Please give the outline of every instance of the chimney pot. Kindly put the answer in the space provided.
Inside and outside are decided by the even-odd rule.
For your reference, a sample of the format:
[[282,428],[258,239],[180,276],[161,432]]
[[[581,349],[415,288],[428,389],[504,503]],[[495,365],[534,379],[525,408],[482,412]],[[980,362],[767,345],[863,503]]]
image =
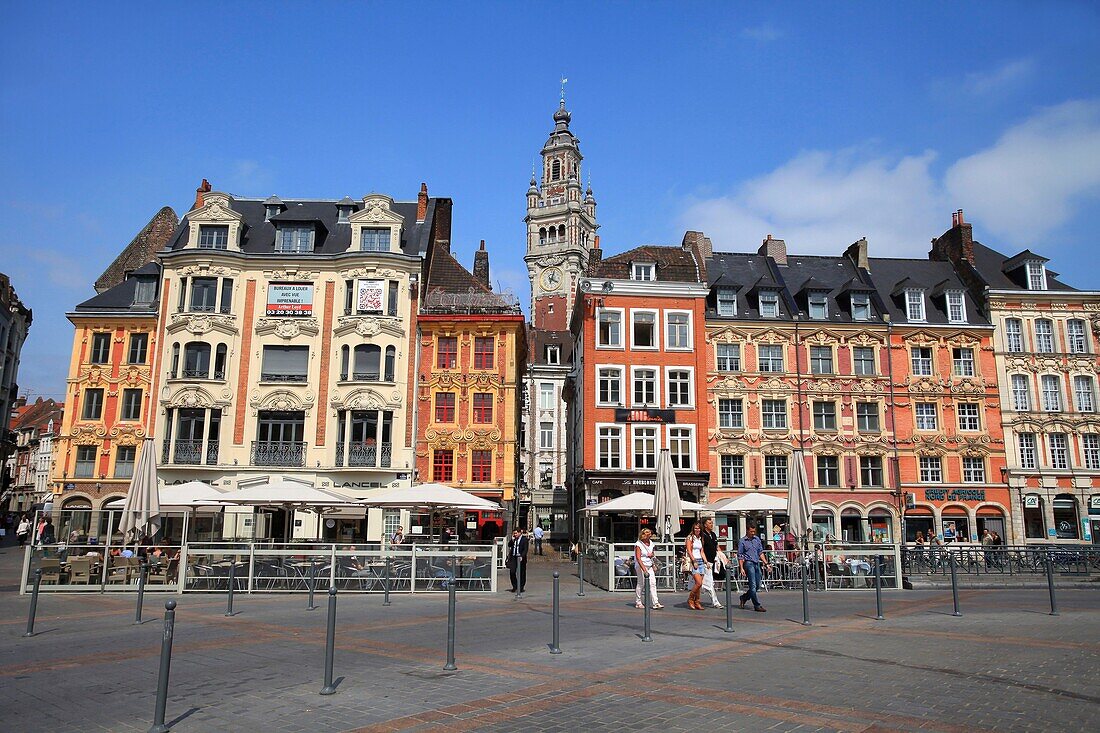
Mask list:
[[597,235],[594,238],[593,249],[599,249],[600,247],[600,237],[601,236]]
[[422,223],[426,220],[426,216],[428,199],[428,192],[426,184],[422,182],[418,196],[417,219],[417,223]]
[[193,209],[201,208],[204,204],[204,194],[211,191],[212,187],[208,180],[204,178],[199,186],[196,190],[196,194]]
[[958,220],[958,224],[962,226],[965,222],[964,218],[963,211],[962,209],[958,209],[957,212]]

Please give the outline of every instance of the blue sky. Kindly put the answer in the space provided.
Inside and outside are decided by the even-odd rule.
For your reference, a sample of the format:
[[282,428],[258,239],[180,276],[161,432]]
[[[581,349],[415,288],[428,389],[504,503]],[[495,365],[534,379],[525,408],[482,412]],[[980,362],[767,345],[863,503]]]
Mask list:
[[410,201],[424,180],[432,194],[454,198],[454,248],[468,267],[478,239],[488,240],[495,281],[529,299],[523,256],[525,193],[532,164],[551,128],[561,75],[568,76],[567,97],[598,203],[603,247],[614,253],[644,243],[678,243],[687,227],[706,232],[720,249],[754,249],[768,232],[786,239],[792,252],[835,253],[865,235],[874,255],[925,256],[929,240],[950,226],[950,211],[963,207],[979,241],[1006,251],[1037,249],[1076,287],[1100,289],[1095,239],[1100,223],[1100,19],[1094,3],[884,3],[786,4],[759,10],[726,3],[378,3],[68,4],[3,4],[6,33],[0,54],[0,262],[35,315],[18,382],[29,394],[62,395],[72,337],[64,312],[91,295],[95,278],[163,204],[184,214],[202,177],[238,196],[337,197],[380,191]]

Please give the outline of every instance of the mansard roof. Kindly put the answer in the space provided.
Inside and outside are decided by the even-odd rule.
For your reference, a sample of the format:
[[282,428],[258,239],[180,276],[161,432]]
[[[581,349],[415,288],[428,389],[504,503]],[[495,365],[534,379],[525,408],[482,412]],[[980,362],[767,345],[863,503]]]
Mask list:
[[[127,276],[125,280],[109,289],[77,305],[74,309],[75,314],[114,312],[118,314],[155,315],[157,311],[161,267],[156,263],[148,263]],[[140,282],[153,283],[153,299],[149,302],[136,302],[138,287]]]
[[966,322],[954,325],[990,325],[988,321],[981,313],[969,290],[949,262],[920,259],[896,258],[869,258],[871,278],[877,287],[879,299],[894,323],[908,323],[903,291],[908,287],[922,288],[926,290],[925,309],[925,324],[949,324],[944,293],[949,290],[963,292]]
[[[974,269],[988,287],[995,290],[1027,290],[1026,274],[1017,269],[1027,260],[1037,260],[1047,263],[1046,258],[1026,250],[1013,256],[1007,256],[976,241],[973,243]],[[1060,281],[1057,273],[1048,268],[1046,272],[1047,290],[1072,291],[1076,289]]]

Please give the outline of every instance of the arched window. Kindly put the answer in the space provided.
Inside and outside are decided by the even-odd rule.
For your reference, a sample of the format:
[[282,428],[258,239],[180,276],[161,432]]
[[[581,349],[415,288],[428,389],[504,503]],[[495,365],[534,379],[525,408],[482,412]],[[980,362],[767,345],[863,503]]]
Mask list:
[[395,366],[396,350],[393,345],[386,347],[385,354],[385,364],[384,381],[389,382],[395,381]]
[[211,349],[210,344],[201,342],[188,342],[184,348],[183,378],[209,379]]
[[558,238],[564,241],[566,234],[566,229],[564,224],[558,225]]
[[216,346],[214,366],[214,379],[225,379],[226,370],[227,344],[221,343]]
[[1054,523],[1058,539],[1071,539],[1075,540],[1080,538],[1079,518],[1076,498],[1071,494],[1059,494],[1053,498],[1053,511]]
[[354,370],[352,378],[356,381],[379,381],[381,350],[377,345],[361,345],[354,346]]
[[350,349],[348,345],[343,345],[341,348],[341,365],[340,370],[341,376],[341,380],[347,380],[349,377],[349,371]]
[[845,542],[855,542],[857,543],[869,541],[865,534],[865,529],[862,515],[859,509],[853,508],[844,508],[841,513],[840,523],[841,534],[840,539]]
[[180,348],[180,344],[175,342],[172,346],[172,357],[170,374],[171,378],[177,378],[179,374]]
[[545,244],[547,240],[547,230],[544,226],[539,229],[539,244]]
[[551,170],[551,176],[552,180],[559,180],[561,177],[561,165],[560,160],[554,159],[552,163]]

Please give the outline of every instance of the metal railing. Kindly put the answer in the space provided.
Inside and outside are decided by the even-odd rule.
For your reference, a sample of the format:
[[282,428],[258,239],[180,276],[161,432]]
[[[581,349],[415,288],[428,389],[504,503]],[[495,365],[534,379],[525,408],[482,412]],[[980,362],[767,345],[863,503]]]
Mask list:
[[295,383],[303,383],[307,381],[307,374],[287,374],[262,372],[260,380],[262,382]]
[[[377,371],[358,371],[349,373],[345,372],[340,374],[340,381],[381,381],[381,372],[376,370]],[[385,380],[389,381],[393,380]]]
[[80,592],[137,591],[142,561],[146,563],[146,590],[178,591],[179,565],[182,545],[157,545],[161,552],[154,554],[154,546],[148,547],[144,558],[135,554],[127,558],[113,553],[124,551],[132,554],[132,549],[111,545],[59,543],[54,545],[27,547],[25,551],[22,576],[21,593],[29,591],[33,585],[35,570],[43,569],[41,590]]
[[252,441],[251,464],[255,466],[303,466],[306,442],[290,441],[268,442]]
[[193,465],[202,463],[202,440],[190,440],[178,439],[173,442],[173,449],[171,459],[171,463]]
[[372,442],[357,441],[347,444],[346,456],[347,460],[345,465],[345,444],[337,444],[336,461],[336,466],[363,467],[381,467],[386,468],[390,467],[392,459],[392,443],[386,443],[379,444]]
[[907,574],[936,576],[949,576],[951,559],[955,561],[956,573],[966,576],[985,576],[1005,578],[1045,576],[1048,557],[1055,572],[1061,575],[1089,576],[1100,573],[1100,547],[1085,545],[1048,545],[984,546],[976,544],[952,544],[943,546],[919,547],[910,544],[902,550],[902,567]]

